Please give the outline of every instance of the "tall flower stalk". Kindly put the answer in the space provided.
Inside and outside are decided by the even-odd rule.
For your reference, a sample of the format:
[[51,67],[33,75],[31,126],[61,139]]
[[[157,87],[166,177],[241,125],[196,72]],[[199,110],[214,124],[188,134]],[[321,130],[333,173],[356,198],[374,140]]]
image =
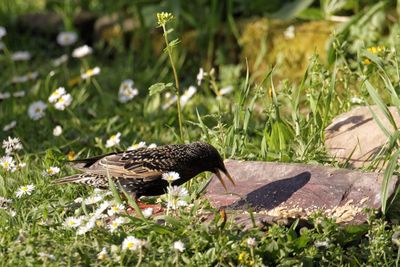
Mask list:
[[175,94],[177,98],[177,105],[178,119],[179,125],[180,137],[182,141],[184,140],[183,131],[183,118],[181,109],[181,105],[180,88],[178,76],[173,58],[172,54],[174,46],[179,42],[178,38],[170,42],[167,35],[174,30],[172,28],[168,29],[166,26],[168,22],[174,19],[174,16],[170,13],[164,12],[160,12],[162,13],[157,13],[158,26],[163,29],[163,34],[166,45],[165,51],[168,55],[173,72],[175,83]]

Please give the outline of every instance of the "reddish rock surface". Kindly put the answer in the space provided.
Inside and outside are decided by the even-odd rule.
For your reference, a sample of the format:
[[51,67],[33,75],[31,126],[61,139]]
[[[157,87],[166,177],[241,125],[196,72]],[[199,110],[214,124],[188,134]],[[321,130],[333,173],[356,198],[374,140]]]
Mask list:
[[[343,163],[347,161],[354,167],[360,167],[367,166],[385,144],[388,139],[378,125],[372,116],[368,107],[357,107],[350,111],[342,114],[334,119],[332,123],[325,129],[325,145],[332,157]],[[385,128],[393,132],[393,128],[392,126],[382,113],[377,106],[371,106],[372,111],[377,115],[382,122]],[[397,125],[400,125],[400,117],[395,107],[388,107]]]
[[[335,218],[338,223],[357,224],[365,222],[367,215],[363,212],[364,208],[380,209],[381,205],[380,193],[383,174],[375,173],[370,173],[313,165],[275,163],[256,161],[243,161],[227,160],[226,165],[227,169],[235,180],[236,186],[227,183],[228,190],[226,192],[215,176],[207,188],[205,197],[209,199],[212,205],[217,208],[223,208],[230,214],[232,218],[240,223],[248,224],[251,222],[250,217],[246,212],[250,208],[254,211],[255,218],[258,224],[279,222],[288,223],[293,218],[302,218],[306,220],[308,215],[320,209],[327,216]],[[389,195],[393,194],[398,177],[392,177],[389,186]]]

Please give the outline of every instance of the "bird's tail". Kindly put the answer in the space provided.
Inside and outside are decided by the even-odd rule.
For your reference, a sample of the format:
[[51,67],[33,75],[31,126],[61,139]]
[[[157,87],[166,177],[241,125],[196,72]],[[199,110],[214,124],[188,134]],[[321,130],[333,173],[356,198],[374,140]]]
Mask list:
[[93,175],[81,174],[76,174],[74,175],[68,176],[57,179],[52,181],[52,183],[57,184],[75,183],[85,183],[85,181],[86,181],[93,178]]

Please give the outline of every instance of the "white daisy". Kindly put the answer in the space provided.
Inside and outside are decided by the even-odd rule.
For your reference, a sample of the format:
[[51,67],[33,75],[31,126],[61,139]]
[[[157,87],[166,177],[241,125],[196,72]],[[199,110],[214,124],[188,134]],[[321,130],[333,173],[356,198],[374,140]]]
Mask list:
[[181,103],[181,106],[184,107],[193,95],[197,92],[197,88],[194,86],[190,86],[183,94],[180,99]]
[[124,212],[125,208],[123,204],[115,204],[117,205],[112,205],[108,211],[107,210],[107,214],[110,216],[113,216],[115,214],[119,214],[123,212]]
[[225,87],[221,89],[220,88],[219,94],[220,96],[228,94],[232,92],[233,90],[233,86],[230,85]]
[[295,26],[291,25],[284,31],[283,35],[284,34],[285,39],[291,39],[295,38]]
[[200,68],[196,78],[197,78],[197,82],[198,86],[200,86],[202,82],[203,78],[204,80],[205,73],[203,69],[204,68]]
[[[95,217],[101,217],[102,213],[112,204],[108,201],[104,201],[104,202],[100,204],[100,205],[96,210],[94,214]],[[98,196],[100,196],[99,194]]]
[[42,118],[45,114],[44,112],[47,107],[47,105],[42,101],[37,101],[32,103],[31,103],[28,109],[28,113],[29,117],[33,120],[38,120]]
[[97,259],[102,260],[106,260],[108,257],[109,259],[109,257],[106,247],[103,247],[101,251],[97,254]]
[[12,78],[11,82],[14,83],[23,83],[28,81],[29,79],[27,75],[22,75],[24,76],[16,76]]
[[177,97],[178,96],[174,95],[170,97],[168,97],[166,96],[167,101],[162,107],[163,110],[166,110],[167,109],[177,101]]
[[63,55],[59,57],[54,59],[52,62],[52,63],[54,67],[58,67],[63,64],[67,62],[68,60],[68,55],[64,54]]
[[63,130],[61,126],[59,125],[57,125],[53,130],[53,135],[56,136],[60,136],[62,134]]
[[61,46],[69,46],[73,44],[77,41],[78,37],[76,33],[74,32],[60,32],[57,36],[57,43]]
[[179,173],[175,172],[166,172],[168,173],[163,173],[162,175],[162,179],[168,181],[166,182],[171,183],[176,180],[180,179],[180,177]]
[[88,222],[84,225],[79,227],[78,232],[77,230],[77,235],[83,235],[90,231],[94,228],[96,224],[96,219],[98,218],[92,217],[87,221]]
[[19,91],[13,93],[13,97],[20,98],[25,96],[26,94],[27,93],[23,90]]
[[72,102],[72,96],[69,94],[65,94],[61,96],[54,105],[55,108],[59,110],[65,110],[66,107],[70,106],[70,105]]
[[54,166],[50,167],[45,171],[46,175],[51,176],[58,174],[60,172],[60,168],[58,167],[52,167]]
[[16,126],[17,122],[14,120],[12,121],[8,124],[7,124],[3,127],[3,131],[8,131],[12,129]]
[[153,208],[147,208],[143,210],[142,213],[145,218],[149,218],[153,213]]
[[314,242],[314,246],[317,248],[325,247],[328,248],[330,246],[329,239],[324,240],[326,241],[321,241],[317,240]]
[[184,188],[179,186],[169,186],[167,190],[169,195],[175,198],[179,198],[188,196],[188,192],[187,189]]
[[93,50],[92,48],[86,45],[81,46],[73,50],[72,55],[72,57],[77,58],[82,58],[88,55],[92,54]]
[[16,195],[19,199],[20,198],[24,195],[31,195],[32,192],[35,188],[35,186],[31,184],[27,185],[26,185],[19,187],[19,188],[16,193]]
[[64,226],[68,228],[75,228],[79,227],[82,223],[82,217],[77,218],[75,217],[70,217],[66,218],[66,219],[64,223]]
[[176,240],[173,244],[173,247],[174,249],[180,251],[178,252],[183,252],[185,250],[185,246],[183,242],[179,240],[177,242]]
[[26,167],[26,163],[22,162],[18,164],[18,168],[21,169]]
[[350,100],[351,103],[354,104],[359,104],[363,103],[363,99],[362,99],[358,97],[352,97]]
[[75,203],[82,203],[83,202],[83,198],[81,197],[79,197],[75,199],[74,202]]
[[46,258],[53,260],[57,259],[56,258],[54,255],[42,252],[39,252],[38,255],[42,260],[44,259],[48,259]]
[[168,199],[167,203],[167,207],[170,208],[174,210],[178,209],[180,207],[184,207],[188,205],[189,204],[185,201],[178,198],[170,198],[172,199]]
[[15,217],[17,214],[15,210],[9,209],[8,211],[10,216],[13,217]]
[[103,201],[103,197],[100,195],[92,195],[94,196],[90,196],[84,200],[84,204],[89,205],[91,205],[101,201],[102,199]]
[[21,150],[22,150],[23,147],[21,143],[19,138],[18,137],[12,138],[9,135],[8,138],[5,140],[3,140],[2,148],[5,149],[6,154],[9,154],[14,151]]
[[31,54],[27,51],[18,51],[16,52],[11,55],[11,59],[14,61],[25,61],[30,60],[31,56]]
[[7,31],[6,31],[5,27],[1,26],[0,27],[0,39],[2,39],[7,33]]
[[0,166],[7,171],[9,171],[13,172],[15,169],[15,163],[12,157],[7,155],[0,158]]
[[114,232],[115,231],[123,224],[127,222],[127,220],[123,217],[118,217],[116,218],[110,223],[109,228],[110,232]]
[[188,204],[186,201],[181,199],[182,198],[188,196],[188,192],[185,188],[177,186],[168,186],[167,190],[168,190],[167,208],[177,209],[180,207],[187,206]]
[[132,145],[127,148],[128,151],[135,150],[137,149],[146,147],[146,142],[141,141],[141,142]]
[[129,80],[124,80],[121,84],[119,89],[118,96],[119,102],[124,103],[125,103],[131,100],[136,96],[138,95],[138,89],[137,89],[133,87],[134,83],[132,80],[128,79]]
[[106,142],[106,143],[105,147],[108,148],[118,145],[120,142],[121,133],[119,132],[116,134],[111,136]]
[[0,92],[0,100],[2,100],[7,99],[11,97],[11,94],[8,92]]
[[48,100],[50,103],[54,103],[62,96],[66,94],[66,91],[64,87],[60,87],[58,88],[49,96]]
[[95,68],[86,70],[85,72],[81,74],[81,78],[84,79],[89,79],[91,77],[99,74],[101,70],[100,68],[96,66]]
[[11,82],[14,83],[22,83],[26,82],[30,80],[36,80],[39,75],[40,74],[36,71],[34,72],[30,72],[26,74],[21,76],[17,76],[13,77]]
[[249,237],[246,242],[249,247],[254,247],[256,245],[256,241],[255,238]]
[[145,246],[147,245],[147,241],[143,240],[137,238],[132,236],[129,236],[125,238],[122,244],[122,249],[125,250],[130,250],[134,251],[140,249]]

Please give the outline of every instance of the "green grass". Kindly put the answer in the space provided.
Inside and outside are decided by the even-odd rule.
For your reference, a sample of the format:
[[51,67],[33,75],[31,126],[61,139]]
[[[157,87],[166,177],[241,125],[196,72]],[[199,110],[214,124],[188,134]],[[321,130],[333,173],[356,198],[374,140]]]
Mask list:
[[[90,231],[83,235],[77,235],[76,230],[65,227],[64,222],[70,216],[87,216],[101,204],[86,205],[73,202],[79,197],[86,198],[94,194],[93,189],[77,185],[52,185],[51,180],[75,172],[64,164],[68,153],[73,151],[77,157],[86,157],[125,149],[132,144],[142,142],[160,144],[179,143],[183,135],[185,142],[204,140],[214,145],[227,158],[272,161],[315,163],[344,167],[330,158],[324,148],[324,130],[333,117],[352,108],[352,96],[363,97],[364,101],[379,104],[383,110],[388,102],[398,106],[398,82],[397,47],[387,47],[383,53],[376,55],[366,52],[366,46],[360,49],[359,57],[347,59],[338,47],[336,65],[329,67],[323,65],[316,56],[311,59],[302,81],[298,84],[289,79],[273,83],[273,71],[266,73],[262,81],[256,80],[246,67],[246,63],[216,65],[214,74],[207,69],[208,74],[195,94],[182,109],[183,127],[181,136],[177,110],[173,104],[165,110],[161,107],[168,101],[163,93],[149,95],[148,87],[159,82],[167,84],[175,81],[169,62],[175,62],[181,85],[181,94],[191,85],[196,85],[196,74],[200,66],[189,66],[185,62],[185,54],[179,45],[174,48],[174,57],[170,58],[165,54],[145,60],[137,50],[127,48],[107,54],[107,48],[95,47],[95,54],[81,60],[72,58],[62,67],[53,67],[50,59],[71,51],[58,47],[53,41],[37,36],[21,35],[11,30],[3,39],[7,48],[0,56],[0,92],[25,90],[26,96],[21,98],[11,97],[0,102],[0,126],[16,120],[18,125],[8,132],[0,131],[0,141],[10,136],[21,138],[24,149],[13,154],[14,159],[28,165],[12,173],[0,168],[0,196],[13,200],[0,211],[0,265],[5,266],[58,266],[62,263],[69,266],[129,266],[133,265],[162,266],[283,266],[348,265],[392,266],[398,263],[399,229],[395,214],[382,218],[374,211],[365,225],[343,227],[317,213],[310,218],[313,227],[303,228],[296,222],[289,227],[274,225],[264,229],[252,228],[246,230],[225,218],[198,193],[210,175],[202,174],[185,185],[190,194],[185,199],[190,205],[163,217],[137,218],[126,215],[127,223],[111,233],[104,218]],[[52,92],[62,85],[73,98],[71,105],[62,112],[47,101]],[[133,79],[140,94],[126,104],[118,102],[118,88],[124,79]],[[391,135],[391,145],[382,157],[390,162],[385,180],[398,170],[397,162],[398,134]],[[28,105],[40,99],[49,105],[42,119],[34,121],[27,116]],[[121,250],[123,241],[128,235],[147,241],[147,246],[137,251]],[[89,67],[101,67],[101,74],[72,86],[67,83]],[[9,54],[19,49],[28,49],[34,56],[29,62],[12,62]],[[38,79],[20,84],[10,84],[11,77],[38,70]],[[16,197],[15,193],[21,185],[34,184],[36,188],[30,196]],[[106,140],[117,132],[121,132],[121,143],[111,148],[105,148]],[[233,92],[217,98],[216,92],[228,85],[233,85]],[[43,174],[51,166],[60,166],[61,172],[53,177]],[[181,240],[186,246],[182,253],[173,248],[173,242]],[[63,135],[56,137],[51,133],[57,124],[63,127]],[[384,211],[390,210],[392,202],[383,197]],[[98,254],[105,247],[109,256],[98,260]],[[205,224],[202,213],[211,214],[215,217]],[[36,41],[54,49],[48,51],[37,46]],[[104,197],[110,201],[119,201],[115,194]],[[255,246],[247,244],[248,238],[255,238]],[[366,56],[373,64],[362,64]],[[84,44],[79,40],[76,46]]]

